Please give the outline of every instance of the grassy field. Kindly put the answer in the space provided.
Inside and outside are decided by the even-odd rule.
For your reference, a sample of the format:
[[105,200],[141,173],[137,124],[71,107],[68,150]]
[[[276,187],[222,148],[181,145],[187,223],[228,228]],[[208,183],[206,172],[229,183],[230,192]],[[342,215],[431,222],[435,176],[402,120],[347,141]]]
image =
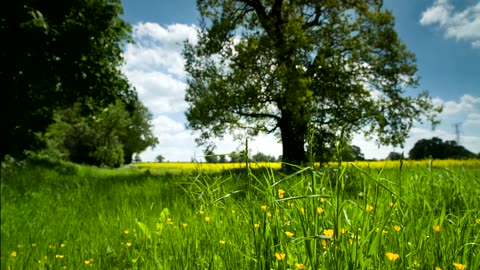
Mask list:
[[113,170],[67,164],[45,163],[1,165],[1,269],[8,269],[473,269],[480,269],[480,161],[434,161],[415,163],[346,163],[340,168],[331,167],[319,170],[303,169],[286,176],[269,165],[247,168],[240,164],[223,164],[217,165],[177,163],[150,164],[146,163]]

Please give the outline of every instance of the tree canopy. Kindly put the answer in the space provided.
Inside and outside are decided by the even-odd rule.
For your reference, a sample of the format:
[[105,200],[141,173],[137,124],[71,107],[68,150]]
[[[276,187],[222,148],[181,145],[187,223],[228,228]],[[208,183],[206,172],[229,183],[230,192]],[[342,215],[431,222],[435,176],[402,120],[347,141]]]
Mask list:
[[423,159],[427,158],[442,159],[449,159],[474,158],[475,154],[466,149],[462,146],[457,144],[456,141],[444,141],[436,136],[431,139],[422,139],[416,142],[413,148],[409,152],[409,158],[414,159]]
[[369,137],[376,137],[379,144],[402,145],[414,121],[427,119],[436,124],[436,113],[440,109],[434,107],[427,92],[422,92],[416,97],[407,96],[404,90],[418,86],[415,57],[400,40],[394,29],[394,17],[391,12],[383,8],[381,0],[359,1],[319,1],[315,0],[295,1],[273,0],[196,0],[201,17],[201,28],[198,33],[198,44],[185,44],[186,70],[189,75],[185,99],[189,106],[186,114],[189,128],[202,132],[197,143],[209,143],[214,138],[243,129],[252,135],[275,132],[283,144],[283,162],[298,164],[307,161],[306,146],[308,135],[320,130],[319,135],[362,132]]
[[70,1],[56,0],[21,0],[11,2],[9,7],[1,10],[0,30],[3,40],[0,45],[2,68],[0,75],[4,84],[2,92],[2,144],[0,155],[3,160],[5,155],[22,156],[25,149],[34,150],[42,147],[34,134],[44,131],[53,121],[54,110],[68,108],[76,102],[90,105],[84,109],[86,113],[103,108],[120,100],[131,107],[137,99],[136,93],[118,67],[123,63],[122,48],[124,43],[130,41],[130,27],[120,16],[123,12],[120,0],[74,0]]

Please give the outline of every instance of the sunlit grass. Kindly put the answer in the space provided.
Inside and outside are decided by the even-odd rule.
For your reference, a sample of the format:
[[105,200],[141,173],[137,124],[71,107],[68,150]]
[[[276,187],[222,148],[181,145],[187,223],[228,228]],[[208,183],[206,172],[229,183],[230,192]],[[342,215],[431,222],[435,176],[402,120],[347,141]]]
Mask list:
[[[276,269],[480,269],[480,167],[461,165],[439,167],[437,161],[412,167],[404,165],[400,171],[398,160],[393,167],[356,166],[347,162],[343,168],[306,169],[287,175],[268,169],[260,170],[252,174],[245,170],[233,171],[223,168],[218,171],[208,172],[196,169],[180,169],[182,173],[150,174],[132,167],[113,170],[74,166],[67,170],[50,170],[33,166],[22,167],[19,171],[2,170],[1,196],[1,269]],[[151,165],[160,166],[169,163],[157,163]]]

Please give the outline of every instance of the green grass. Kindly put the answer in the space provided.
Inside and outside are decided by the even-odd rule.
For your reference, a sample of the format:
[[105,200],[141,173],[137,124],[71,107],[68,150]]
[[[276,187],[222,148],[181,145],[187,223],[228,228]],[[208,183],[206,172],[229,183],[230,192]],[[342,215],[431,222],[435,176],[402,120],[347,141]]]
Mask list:
[[[42,164],[9,165],[2,167],[1,192],[1,269],[157,269],[298,269],[386,269],[455,269],[453,262],[466,265],[468,269],[480,269],[480,169],[459,167],[445,168],[418,168],[378,170],[358,168],[352,165],[339,169],[332,168],[314,171],[307,169],[288,175],[266,169],[248,173],[244,170],[210,174],[205,173],[147,174],[134,167],[111,170],[65,164],[48,163]],[[398,254],[398,259],[390,262],[386,253]],[[279,198],[279,189],[284,191],[283,198]],[[334,237],[329,236],[332,229]]]

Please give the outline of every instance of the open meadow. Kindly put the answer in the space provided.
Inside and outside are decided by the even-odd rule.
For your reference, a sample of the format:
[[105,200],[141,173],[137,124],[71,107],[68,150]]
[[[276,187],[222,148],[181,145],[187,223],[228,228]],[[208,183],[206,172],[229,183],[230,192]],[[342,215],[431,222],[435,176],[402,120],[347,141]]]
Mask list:
[[44,161],[2,164],[1,179],[1,269],[436,269],[480,269],[480,160],[447,161],[427,160],[422,162],[399,161],[360,163],[344,163],[342,167],[332,166],[320,169],[303,168],[287,174],[279,170],[280,164],[252,164],[248,168],[242,164],[146,163],[114,169],[107,169]]

